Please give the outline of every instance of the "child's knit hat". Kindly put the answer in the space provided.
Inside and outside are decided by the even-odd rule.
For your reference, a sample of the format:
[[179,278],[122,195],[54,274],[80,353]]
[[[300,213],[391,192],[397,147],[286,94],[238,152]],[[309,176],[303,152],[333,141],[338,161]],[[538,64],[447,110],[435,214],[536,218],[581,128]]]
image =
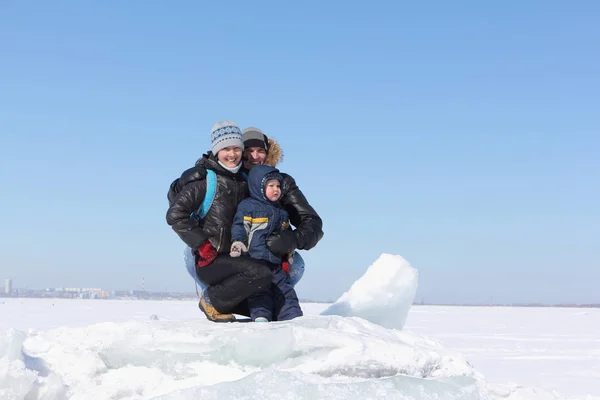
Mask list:
[[240,128],[234,123],[230,121],[220,121],[214,125],[211,131],[211,140],[212,152],[215,156],[221,150],[227,147],[232,146],[240,147],[243,151],[244,145]]

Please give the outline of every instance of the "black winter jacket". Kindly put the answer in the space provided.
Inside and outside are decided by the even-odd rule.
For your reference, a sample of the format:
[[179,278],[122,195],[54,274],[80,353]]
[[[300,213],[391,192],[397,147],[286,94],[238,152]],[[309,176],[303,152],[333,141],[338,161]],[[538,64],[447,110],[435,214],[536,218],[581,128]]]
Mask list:
[[302,191],[298,187],[294,179],[288,174],[282,173],[284,181],[280,203],[283,208],[288,212],[291,224],[296,228],[295,232],[297,248],[301,250],[309,250],[317,245],[323,236],[322,220],[315,210],[308,202]]
[[[195,166],[185,171],[180,178],[174,181],[169,189],[168,198],[170,206],[166,215],[167,222],[183,241],[190,247],[195,250],[208,239],[220,254],[229,253],[231,244],[231,229],[238,204],[248,195],[248,188],[247,183],[241,171],[235,174],[222,167],[216,160],[212,154],[208,153],[198,160]],[[215,171],[217,178],[217,188],[214,200],[205,218],[199,221],[190,215],[196,212],[203,202],[207,190],[206,173],[207,168]]]

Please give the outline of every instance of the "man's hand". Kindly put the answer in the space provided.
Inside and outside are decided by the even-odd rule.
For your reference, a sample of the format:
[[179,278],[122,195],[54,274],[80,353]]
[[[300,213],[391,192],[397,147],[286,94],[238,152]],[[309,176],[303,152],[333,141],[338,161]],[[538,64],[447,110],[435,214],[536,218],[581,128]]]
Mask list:
[[293,231],[288,229],[277,232],[268,237],[266,241],[267,247],[272,253],[276,255],[281,257],[287,254],[292,254],[296,250],[297,246],[296,242],[296,238]]

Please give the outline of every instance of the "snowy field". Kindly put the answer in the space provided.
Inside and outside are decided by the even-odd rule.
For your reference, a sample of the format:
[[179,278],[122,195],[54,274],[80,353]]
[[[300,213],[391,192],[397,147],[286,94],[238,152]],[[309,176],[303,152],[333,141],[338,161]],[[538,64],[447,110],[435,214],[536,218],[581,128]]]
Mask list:
[[406,268],[386,277],[387,290],[379,291],[390,298],[391,289],[402,287],[407,296],[389,300],[387,320],[377,310],[387,308],[369,294],[369,286],[382,277],[375,264],[349,291],[343,304],[302,304],[306,316],[290,322],[263,324],[244,323],[216,324],[208,322],[200,312],[195,301],[159,301],[0,299],[0,400],[69,399],[271,399],[479,399],[538,400],[561,399],[600,399],[600,309],[588,309],[413,306],[409,311],[405,304],[414,294]]

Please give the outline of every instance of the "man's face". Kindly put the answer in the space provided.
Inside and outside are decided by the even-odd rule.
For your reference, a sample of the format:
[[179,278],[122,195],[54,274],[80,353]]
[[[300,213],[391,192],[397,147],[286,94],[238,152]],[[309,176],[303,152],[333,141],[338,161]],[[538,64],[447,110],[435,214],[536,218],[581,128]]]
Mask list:
[[265,149],[258,147],[250,147],[245,149],[243,155],[244,167],[249,170],[256,165],[260,165],[264,164],[267,154]]

